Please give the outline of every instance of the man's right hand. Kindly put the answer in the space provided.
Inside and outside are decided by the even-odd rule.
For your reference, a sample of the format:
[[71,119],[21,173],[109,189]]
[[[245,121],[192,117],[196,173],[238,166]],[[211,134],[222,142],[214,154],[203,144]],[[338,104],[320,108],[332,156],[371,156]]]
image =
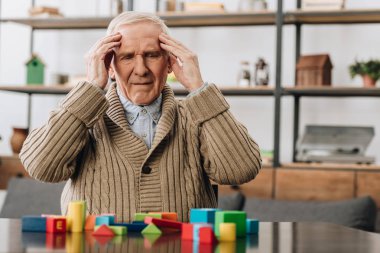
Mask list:
[[108,80],[108,70],[111,63],[113,53],[115,48],[118,48],[121,44],[121,39],[122,37],[120,33],[116,33],[105,37],[96,42],[95,44],[89,51],[86,55],[87,67],[87,81],[98,86],[102,89],[106,87]]

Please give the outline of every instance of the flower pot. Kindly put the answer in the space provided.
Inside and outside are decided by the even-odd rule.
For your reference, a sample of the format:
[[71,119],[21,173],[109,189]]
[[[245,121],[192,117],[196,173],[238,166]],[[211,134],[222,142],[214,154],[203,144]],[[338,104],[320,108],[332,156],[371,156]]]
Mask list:
[[376,83],[376,80],[375,80],[368,75],[364,75],[362,76],[363,80],[364,87],[375,87]]
[[20,153],[22,147],[24,142],[27,137],[29,130],[24,128],[13,128],[13,133],[10,139],[11,148],[14,154],[16,154]]

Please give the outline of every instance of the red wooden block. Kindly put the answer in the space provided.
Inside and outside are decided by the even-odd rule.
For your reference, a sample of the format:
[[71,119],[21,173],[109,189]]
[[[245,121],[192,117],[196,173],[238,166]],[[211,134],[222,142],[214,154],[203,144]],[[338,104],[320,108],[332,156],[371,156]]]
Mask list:
[[49,233],[65,233],[66,231],[66,218],[48,217],[47,216],[46,231]]
[[183,240],[193,240],[193,229],[194,225],[190,223],[183,223],[182,227],[182,231],[181,238]]
[[114,236],[114,232],[106,225],[102,225],[94,232],[93,233],[94,236],[107,236],[112,237]]
[[205,244],[213,244],[217,242],[217,240],[213,231],[212,228],[208,227],[201,227],[199,230],[199,242]]
[[51,249],[65,249],[66,243],[66,234],[64,233],[55,234],[53,233],[47,233],[46,236],[46,248]]
[[161,228],[172,228],[181,230],[182,228],[183,223],[175,221],[163,219],[154,218],[150,217],[145,217],[144,222],[146,224],[154,223],[157,227]]
[[182,242],[181,240],[181,253],[193,253],[193,249],[194,245],[197,246],[197,244],[195,244],[191,241],[187,240],[183,240]]

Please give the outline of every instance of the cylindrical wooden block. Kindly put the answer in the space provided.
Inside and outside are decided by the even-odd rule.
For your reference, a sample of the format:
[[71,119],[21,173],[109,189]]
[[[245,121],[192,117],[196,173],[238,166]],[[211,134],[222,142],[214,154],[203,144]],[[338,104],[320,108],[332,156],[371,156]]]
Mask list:
[[234,223],[220,223],[219,226],[220,236],[219,241],[229,242],[236,241],[236,224]]
[[81,232],[83,231],[84,223],[84,202],[80,201],[76,202],[70,202],[68,208],[68,215],[70,216],[71,220],[71,232]]

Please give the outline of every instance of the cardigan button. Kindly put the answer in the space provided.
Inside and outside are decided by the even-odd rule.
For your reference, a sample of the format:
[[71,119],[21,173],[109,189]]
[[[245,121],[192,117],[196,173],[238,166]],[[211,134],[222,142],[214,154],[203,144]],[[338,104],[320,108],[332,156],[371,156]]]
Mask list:
[[151,167],[147,166],[144,166],[142,169],[142,173],[146,174],[150,174],[152,170]]

